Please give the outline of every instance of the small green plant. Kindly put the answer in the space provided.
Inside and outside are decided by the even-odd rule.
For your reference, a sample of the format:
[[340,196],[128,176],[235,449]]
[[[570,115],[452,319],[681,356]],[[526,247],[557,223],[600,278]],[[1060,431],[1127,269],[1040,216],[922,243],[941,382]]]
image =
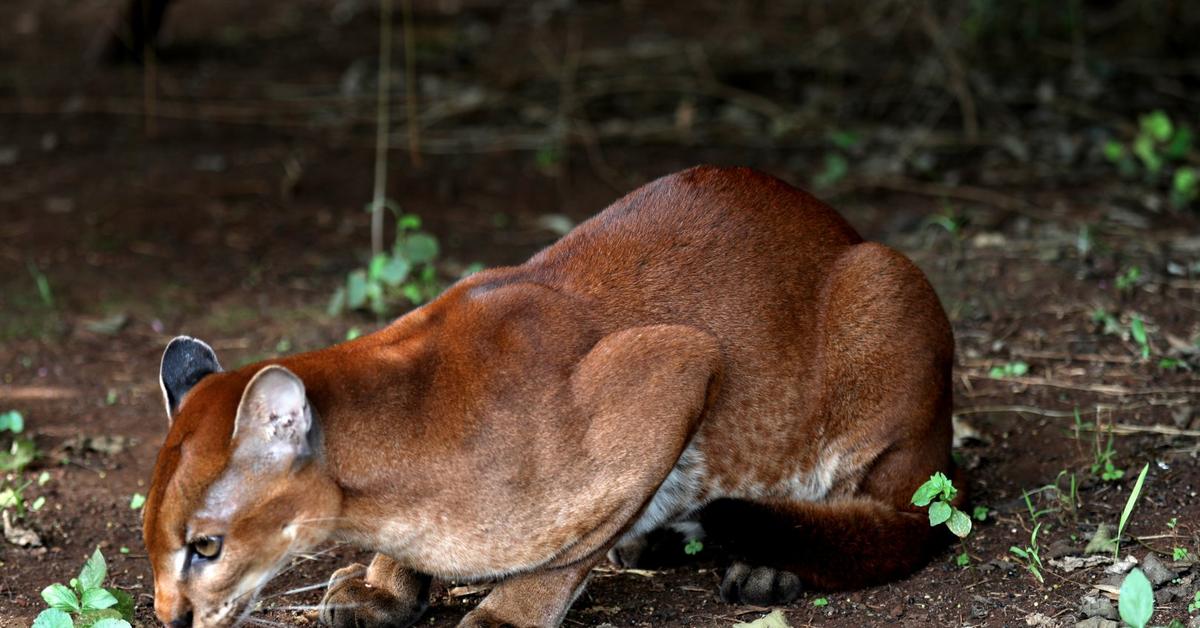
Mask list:
[[928,507],[928,514],[930,526],[936,526],[944,523],[951,532],[961,539],[967,538],[972,528],[971,519],[963,512],[951,504],[958,491],[949,479],[941,472],[937,472],[918,488],[911,498],[912,504],[919,507]]
[[37,452],[33,439],[22,436],[25,426],[25,421],[23,415],[14,409],[0,414],[0,433],[8,432],[13,436],[7,452],[0,450],[0,472],[19,473],[25,469],[37,456]]
[[1120,518],[1114,546],[1114,557],[1119,556],[1119,546],[1121,537],[1132,512],[1140,495],[1149,467],[1149,463],[1146,463],[1141,471],[1123,510]]
[[401,212],[393,202],[388,201],[384,204],[396,214],[396,236],[391,250],[379,253],[372,258],[366,268],[355,269],[348,274],[345,286],[339,287],[331,299],[328,309],[329,315],[336,315],[346,310],[368,309],[381,316],[387,313],[392,302],[401,297],[413,305],[419,305],[435,297],[442,288],[434,263],[440,252],[438,241],[434,236],[421,230],[421,221],[418,216]]
[[1145,628],[1153,613],[1154,607],[1154,599],[1152,586],[1143,572],[1135,567],[1124,579],[1120,588],[1118,607],[1120,616],[1128,625],[1134,628]]
[[973,518],[980,522],[986,521],[988,516],[989,510],[986,506],[978,505],[973,508]]
[[829,601],[826,597],[822,597],[817,597],[812,602],[813,607],[821,608],[829,605]]
[[1141,356],[1143,360],[1149,359],[1151,352],[1147,334],[1143,320],[1138,315],[1133,315],[1130,325],[1130,335],[1138,345],[1140,349]]
[[1115,481],[1121,479],[1124,475],[1125,471],[1115,466],[1113,459],[1115,452],[1113,448],[1113,435],[1110,428],[1106,445],[1101,450],[1099,434],[1094,442],[1094,451],[1093,462],[1090,468],[1092,474],[1098,476],[1105,481]]
[[1138,266],[1131,266],[1122,273],[1117,276],[1115,281],[1115,285],[1118,291],[1122,293],[1128,293],[1135,287],[1140,279],[1142,274]]
[[1118,318],[1113,314],[1102,308],[1096,308],[1091,315],[1091,320],[1095,323],[1101,324],[1101,333],[1105,335],[1112,335],[1121,336],[1123,333],[1123,329]]
[[1190,559],[1190,553],[1187,548],[1177,546],[1172,548],[1172,557],[1174,561],[1184,561]]
[[845,154],[859,144],[860,138],[856,133],[845,131],[835,131],[829,134],[828,139],[832,147],[825,155],[823,168],[813,179],[813,185],[817,188],[827,188],[835,185],[846,177],[850,169],[850,163]]
[[131,500],[129,505],[132,510],[137,510],[141,509],[144,505],[146,500],[145,496],[140,493],[135,493],[132,495]]
[[1106,159],[1115,165],[1123,176],[1130,178],[1140,175],[1148,184],[1157,185],[1165,178],[1169,180],[1169,196],[1171,204],[1177,208],[1187,207],[1200,196],[1200,178],[1195,168],[1186,163],[1193,144],[1193,133],[1189,127],[1175,124],[1165,112],[1158,110],[1140,116],[1137,133],[1131,144],[1127,145],[1117,140],[1111,140],[1105,144],[1103,151]]
[[966,551],[962,551],[962,552],[956,555],[954,560],[956,565],[964,568],[970,565],[970,556]]
[[1189,613],[1195,613],[1200,611],[1200,590],[1197,590],[1194,594],[1192,603],[1191,601],[1187,608]]
[[1173,517],[1167,521],[1166,525],[1168,529],[1174,530],[1178,523],[1178,517]]
[[997,379],[1002,378],[1021,377],[1027,374],[1029,370],[1029,365],[1022,361],[1015,361],[992,367],[989,372],[989,377]]
[[1030,537],[1030,542],[1026,547],[1010,546],[1009,551],[1018,558],[1025,567],[1035,578],[1040,583],[1044,583],[1044,578],[1041,572],[1042,568],[1042,563],[1040,559],[1040,550],[1037,538],[1039,532],[1042,524],[1040,522],[1035,524]]
[[49,608],[41,612],[34,621],[33,628],[129,628],[134,615],[134,600],[130,595],[116,588],[104,588],[103,583],[107,575],[107,567],[103,556],[98,547],[85,564],[78,577],[71,579],[69,586],[57,583],[48,586],[40,593]]
[[703,550],[704,546],[703,542],[699,539],[693,538],[687,541],[684,546],[684,553],[690,556],[698,554]]

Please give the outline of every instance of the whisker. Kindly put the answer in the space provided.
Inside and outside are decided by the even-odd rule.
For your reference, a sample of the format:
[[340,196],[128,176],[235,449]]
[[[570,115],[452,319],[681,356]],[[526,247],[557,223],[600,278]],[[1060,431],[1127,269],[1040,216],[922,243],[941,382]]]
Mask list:
[[352,576],[348,576],[331,582],[325,582],[297,587],[289,590],[271,594],[262,598],[263,601],[280,597],[327,587],[338,583]]
[[361,604],[354,604],[322,605],[301,605],[275,606],[265,610],[269,610],[273,611],[278,610],[298,610],[302,611],[326,609],[347,609],[356,608],[362,605]]

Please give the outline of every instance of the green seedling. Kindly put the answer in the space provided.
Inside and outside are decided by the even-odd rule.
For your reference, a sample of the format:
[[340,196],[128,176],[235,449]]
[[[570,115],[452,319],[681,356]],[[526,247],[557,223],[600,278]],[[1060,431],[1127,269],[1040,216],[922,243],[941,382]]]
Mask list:
[[951,532],[961,539],[967,538],[972,528],[971,519],[963,512],[951,504],[957,492],[951,481],[941,472],[937,472],[916,490],[911,499],[912,504],[921,507],[928,507],[929,522],[931,526],[936,526],[944,523]]
[[1118,318],[1113,314],[1102,308],[1098,308],[1091,313],[1091,320],[1095,323],[1101,323],[1101,333],[1105,335],[1114,335],[1121,336],[1123,333],[1123,328]]
[[134,600],[130,595],[116,588],[104,588],[103,583],[107,575],[107,565],[98,547],[85,564],[78,577],[71,579],[69,586],[58,583],[46,587],[40,594],[50,608],[41,612],[34,621],[33,628],[131,628],[134,612]]
[[820,608],[828,606],[829,602],[828,598],[822,597],[818,597],[811,602],[814,607]]
[[1115,481],[1121,479],[1124,475],[1125,471],[1115,466],[1113,459],[1115,452],[1113,448],[1113,435],[1110,429],[1105,447],[1101,450],[1099,442],[1099,435],[1094,442],[1094,459],[1090,468],[1092,474],[1097,475],[1104,481]]
[[687,541],[684,546],[684,553],[690,556],[698,554],[703,550],[704,546],[703,541],[694,538]]
[[972,515],[974,519],[980,522],[986,521],[988,515],[989,509],[985,506],[974,506]]
[[23,415],[14,409],[0,414],[0,433],[9,432],[13,436],[7,452],[0,450],[0,472],[5,472],[17,474],[23,471],[37,456],[37,452],[33,439],[21,435],[25,427],[25,421]]
[[132,510],[137,510],[141,509],[144,505],[146,500],[145,496],[140,493],[134,493],[131,498],[130,504],[129,505]]
[[1194,593],[1193,602],[1190,602],[1187,608],[1189,613],[1195,613],[1200,611],[1200,589]]
[[1138,315],[1133,315],[1130,325],[1130,334],[1132,338],[1139,346],[1142,359],[1149,359],[1151,352],[1147,334],[1143,320]]
[[1040,559],[1040,550],[1037,539],[1038,534],[1042,525],[1040,522],[1035,524],[1030,537],[1030,542],[1026,547],[1010,546],[1009,551],[1018,558],[1025,567],[1035,578],[1040,583],[1044,583],[1044,578],[1042,574],[1042,563]]
[[34,280],[39,297],[44,305],[48,308],[54,308],[54,300],[49,281],[46,275],[40,271],[36,265],[31,260],[27,264],[28,271]]
[[989,372],[989,377],[997,379],[1004,378],[1021,377],[1027,374],[1029,370],[1029,365],[1022,361],[1015,361],[992,367]]
[[1140,495],[1149,467],[1149,463],[1146,463],[1140,473],[1121,515],[1115,540],[1114,557],[1119,556],[1119,545],[1121,537],[1132,512]]
[[856,133],[845,131],[835,131],[829,134],[828,140],[834,147],[825,154],[823,168],[813,179],[813,185],[817,188],[827,188],[835,185],[844,179],[850,172],[850,163],[845,153],[852,150],[860,143],[860,137]]
[[[441,250],[435,236],[421,230],[421,220],[417,215],[402,213],[394,202],[388,200],[384,205],[396,214],[396,234],[391,250],[375,255],[366,267],[350,271],[345,285],[336,291],[329,304],[328,313],[332,316],[347,310],[367,309],[381,316],[388,312],[391,303],[401,297],[413,305],[419,305],[431,299],[439,293],[442,287],[434,264]],[[374,205],[369,205],[367,210],[372,210]]]
[[[1148,183],[1158,184],[1167,174],[1169,179],[1169,195],[1171,204],[1177,208],[1187,207],[1200,196],[1200,177],[1195,168],[1186,163],[1192,150],[1193,132],[1189,127],[1175,124],[1165,112],[1157,110],[1141,116],[1138,122],[1138,131],[1129,146],[1113,139],[1106,143],[1103,150],[1106,159],[1115,165],[1124,177],[1133,178],[1140,174]],[[1174,166],[1173,173],[1168,172]]]
[[970,556],[966,551],[962,551],[962,552],[956,555],[954,560],[956,565],[963,568],[969,566],[970,562]]
[[1174,530],[1178,523],[1178,517],[1173,517],[1167,521],[1166,525],[1169,529]]
[[1140,569],[1134,568],[1124,579],[1120,588],[1118,608],[1120,616],[1125,623],[1134,628],[1145,628],[1153,613],[1154,607],[1153,589],[1148,579]]
[[1158,363],[1159,369],[1169,371],[1179,370],[1190,371],[1192,366],[1185,360],[1177,358],[1162,358]]
[[1135,266],[1131,266],[1122,273],[1117,276],[1115,281],[1115,285],[1118,291],[1122,293],[1128,293],[1135,287],[1140,279],[1142,274],[1139,267]]
[[1177,546],[1173,548],[1172,553],[1172,557],[1174,561],[1184,561],[1189,560],[1190,554],[1187,548]]

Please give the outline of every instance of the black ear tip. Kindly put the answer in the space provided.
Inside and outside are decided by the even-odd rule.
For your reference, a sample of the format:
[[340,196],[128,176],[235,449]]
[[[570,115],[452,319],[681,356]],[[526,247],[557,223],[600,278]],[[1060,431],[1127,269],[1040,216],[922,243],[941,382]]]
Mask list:
[[209,345],[197,339],[187,336],[179,336],[170,341],[163,353],[160,372],[160,379],[170,415],[174,413],[183,395],[205,376],[221,370],[214,351]]

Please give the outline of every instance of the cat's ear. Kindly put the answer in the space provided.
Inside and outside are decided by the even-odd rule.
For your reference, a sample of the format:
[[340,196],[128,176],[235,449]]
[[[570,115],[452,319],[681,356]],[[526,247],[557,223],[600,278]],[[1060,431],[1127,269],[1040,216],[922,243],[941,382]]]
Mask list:
[[163,353],[160,368],[160,386],[163,393],[169,422],[173,420],[185,395],[205,376],[222,370],[212,348],[202,341],[188,336],[178,336],[169,343]]
[[289,464],[308,457],[312,451],[310,439],[315,426],[313,412],[306,396],[305,387],[299,377],[283,366],[269,365],[257,372],[247,385],[238,408],[232,438],[235,456],[260,464]]

